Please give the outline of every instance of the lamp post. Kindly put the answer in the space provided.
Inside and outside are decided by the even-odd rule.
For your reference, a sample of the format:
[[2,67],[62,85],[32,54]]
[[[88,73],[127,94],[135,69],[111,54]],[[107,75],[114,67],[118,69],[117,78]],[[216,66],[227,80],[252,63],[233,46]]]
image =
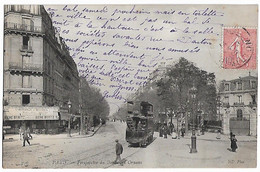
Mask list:
[[191,142],[191,146],[190,153],[197,153],[196,145],[196,141],[195,126],[195,115],[196,111],[194,107],[195,102],[196,98],[197,90],[194,85],[189,91],[192,101],[192,113],[193,117],[192,115],[193,121],[192,119],[193,123],[192,131]]
[[68,104],[69,111],[69,115],[68,128],[68,137],[71,137],[71,125],[70,127],[71,121],[71,110],[72,104],[70,100],[69,100],[67,104]]

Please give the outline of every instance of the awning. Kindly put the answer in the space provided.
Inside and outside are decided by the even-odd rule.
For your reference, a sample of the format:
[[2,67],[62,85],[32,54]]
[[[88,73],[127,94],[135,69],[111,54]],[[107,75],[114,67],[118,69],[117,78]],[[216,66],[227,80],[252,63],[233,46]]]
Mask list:
[[20,107],[12,106],[4,106],[4,120],[7,121],[26,120],[59,120],[58,112],[59,108],[60,107],[30,107],[24,106]]

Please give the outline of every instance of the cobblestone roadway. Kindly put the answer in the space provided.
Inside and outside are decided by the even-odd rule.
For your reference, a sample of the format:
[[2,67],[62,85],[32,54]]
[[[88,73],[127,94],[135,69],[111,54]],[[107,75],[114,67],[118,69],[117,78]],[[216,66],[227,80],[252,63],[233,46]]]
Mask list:
[[[133,147],[129,147],[125,139],[125,123],[115,122],[108,122],[105,126],[101,127],[99,131],[92,137],[82,138],[68,138],[64,135],[34,135],[31,146],[22,147],[22,144],[17,135],[12,142],[3,142],[3,167],[6,168],[94,168],[122,168],[131,167],[135,168],[144,167],[188,167],[256,167],[256,142],[238,142],[239,150],[235,153],[228,151],[230,144],[229,140],[225,137],[221,140],[214,140],[215,135],[206,133],[211,139],[203,139],[203,135],[198,137],[197,144],[198,153],[194,154],[189,154],[190,136],[185,137],[178,140],[174,140],[169,137],[165,139],[158,137],[158,133],[155,133],[155,139],[150,145],[145,148]],[[124,160],[124,165],[112,164],[115,158],[115,139],[118,139],[123,144],[124,150],[122,157]]]

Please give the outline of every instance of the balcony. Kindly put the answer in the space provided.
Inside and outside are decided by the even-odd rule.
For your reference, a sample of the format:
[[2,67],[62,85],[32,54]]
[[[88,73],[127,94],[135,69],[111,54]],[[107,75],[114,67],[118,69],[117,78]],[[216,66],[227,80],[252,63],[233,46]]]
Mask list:
[[32,25],[21,24],[8,22],[5,22],[5,26],[4,28],[6,29],[18,31],[32,32],[37,33],[42,33],[42,29],[41,27],[37,27]]
[[256,107],[257,107],[257,106],[256,102],[249,102],[249,107],[253,108]]
[[39,72],[43,72],[43,70],[42,65],[38,64],[26,63],[23,64],[14,62],[10,62],[9,65],[9,69],[15,71],[24,71]]
[[27,45],[22,45],[21,49],[19,50],[23,53],[33,53],[32,47]]
[[230,104],[228,103],[223,103],[223,107],[225,107],[229,108],[230,106]]
[[239,102],[235,102],[234,105],[235,106],[244,106],[244,102],[240,102],[239,104]]

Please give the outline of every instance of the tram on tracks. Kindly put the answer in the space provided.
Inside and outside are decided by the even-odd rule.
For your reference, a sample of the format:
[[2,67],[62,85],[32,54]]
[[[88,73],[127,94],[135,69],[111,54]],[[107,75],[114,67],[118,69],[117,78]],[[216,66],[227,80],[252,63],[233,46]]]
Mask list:
[[143,101],[139,102],[128,101],[127,104],[128,113],[127,118],[126,141],[131,145],[137,145],[141,147],[149,145],[153,140],[154,128],[153,106],[153,105],[148,102]]

